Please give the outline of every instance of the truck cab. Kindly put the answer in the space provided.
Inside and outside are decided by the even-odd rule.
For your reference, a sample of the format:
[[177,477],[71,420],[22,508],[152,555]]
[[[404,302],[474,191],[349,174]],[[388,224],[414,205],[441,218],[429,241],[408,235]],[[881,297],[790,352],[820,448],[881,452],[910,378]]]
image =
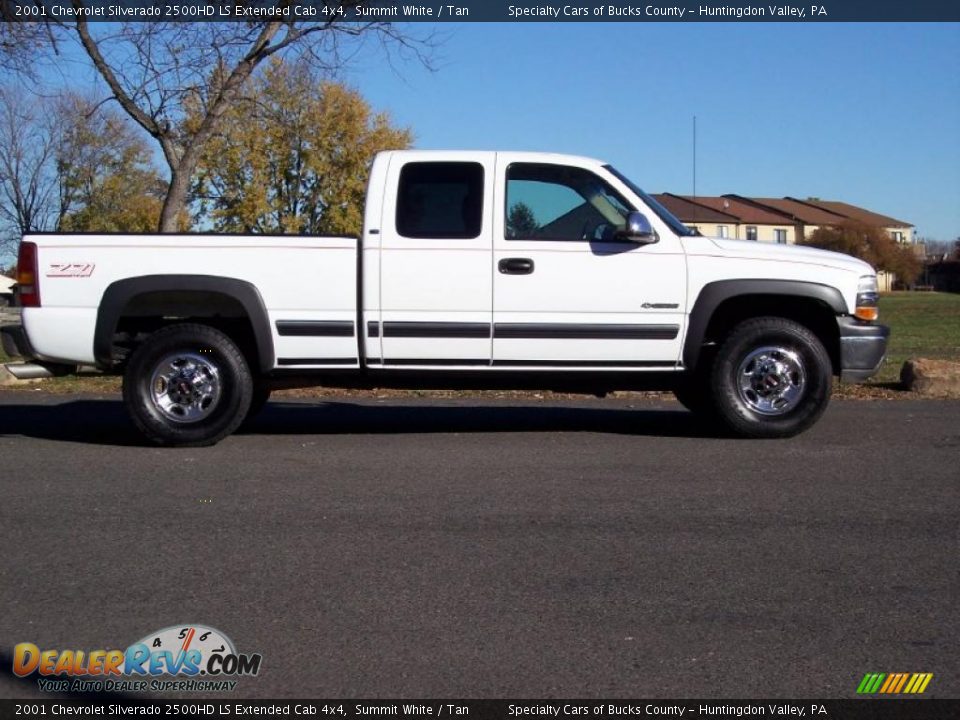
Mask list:
[[[370,198],[384,198],[382,205],[368,202],[363,242],[365,326],[378,334],[367,338],[367,363],[388,368],[474,367],[494,370],[523,368],[544,371],[577,368],[674,369],[680,360],[687,296],[685,254],[681,237],[648,207],[639,206],[630,189],[606,166],[585,158],[524,153],[466,152],[462,153],[398,152],[378,156],[370,182]],[[628,216],[639,211],[648,222],[646,235],[629,234]]]

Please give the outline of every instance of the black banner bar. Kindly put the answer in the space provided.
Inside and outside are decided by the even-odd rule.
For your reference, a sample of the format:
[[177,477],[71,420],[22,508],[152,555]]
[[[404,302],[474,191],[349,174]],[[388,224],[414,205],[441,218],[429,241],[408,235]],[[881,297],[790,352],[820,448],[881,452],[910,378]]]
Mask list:
[[556,2],[529,0],[433,0],[350,2],[339,3],[327,0],[84,0],[77,6],[70,0],[0,0],[0,18],[8,22],[47,20],[68,21],[82,17],[90,22],[145,21],[203,22],[248,21],[282,19],[290,21],[399,22],[797,22],[960,22],[960,4],[954,0],[817,0],[758,2],[738,0],[672,0],[654,2],[635,0],[563,0]]
[[414,720],[442,718],[482,720],[603,718],[616,719],[645,717],[660,720],[686,718],[701,720],[720,718],[798,718],[820,720],[953,720],[960,716],[960,700],[917,699],[909,700],[866,699],[862,700],[603,700],[591,699],[569,700],[338,700],[325,699],[303,700],[252,700],[207,699],[135,701],[125,697],[114,699],[100,695],[94,700],[0,700],[0,718],[50,717],[57,716],[86,717],[146,716],[161,717],[215,717],[240,716],[343,718],[400,718]]

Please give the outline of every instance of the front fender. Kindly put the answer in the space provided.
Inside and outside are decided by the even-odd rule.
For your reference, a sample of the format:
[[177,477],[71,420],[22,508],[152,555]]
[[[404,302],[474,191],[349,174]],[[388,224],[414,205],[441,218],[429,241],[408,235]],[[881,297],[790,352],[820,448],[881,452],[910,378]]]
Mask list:
[[842,293],[836,288],[819,283],[790,280],[762,279],[738,279],[712,282],[704,286],[691,309],[683,351],[683,362],[686,369],[691,370],[695,369],[702,349],[707,328],[717,308],[724,302],[736,297],[758,295],[806,298],[818,300],[832,309],[836,315],[844,315],[848,313]]

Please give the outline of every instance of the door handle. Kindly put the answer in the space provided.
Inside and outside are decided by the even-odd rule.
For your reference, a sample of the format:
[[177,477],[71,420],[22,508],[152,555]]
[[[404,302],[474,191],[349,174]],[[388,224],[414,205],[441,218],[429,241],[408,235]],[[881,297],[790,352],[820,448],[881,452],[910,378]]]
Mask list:
[[527,258],[504,258],[499,261],[498,266],[499,273],[506,274],[523,275],[532,274],[534,270],[534,260]]

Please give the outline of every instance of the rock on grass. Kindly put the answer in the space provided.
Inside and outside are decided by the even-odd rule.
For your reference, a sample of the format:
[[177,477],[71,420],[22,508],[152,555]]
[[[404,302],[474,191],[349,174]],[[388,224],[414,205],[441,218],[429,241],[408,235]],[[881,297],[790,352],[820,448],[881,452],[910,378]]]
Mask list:
[[903,365],[900,376],[904,388],[925,397],[950,398],[960,398],[960,362],[954,361],[918,358],[907,360]]

